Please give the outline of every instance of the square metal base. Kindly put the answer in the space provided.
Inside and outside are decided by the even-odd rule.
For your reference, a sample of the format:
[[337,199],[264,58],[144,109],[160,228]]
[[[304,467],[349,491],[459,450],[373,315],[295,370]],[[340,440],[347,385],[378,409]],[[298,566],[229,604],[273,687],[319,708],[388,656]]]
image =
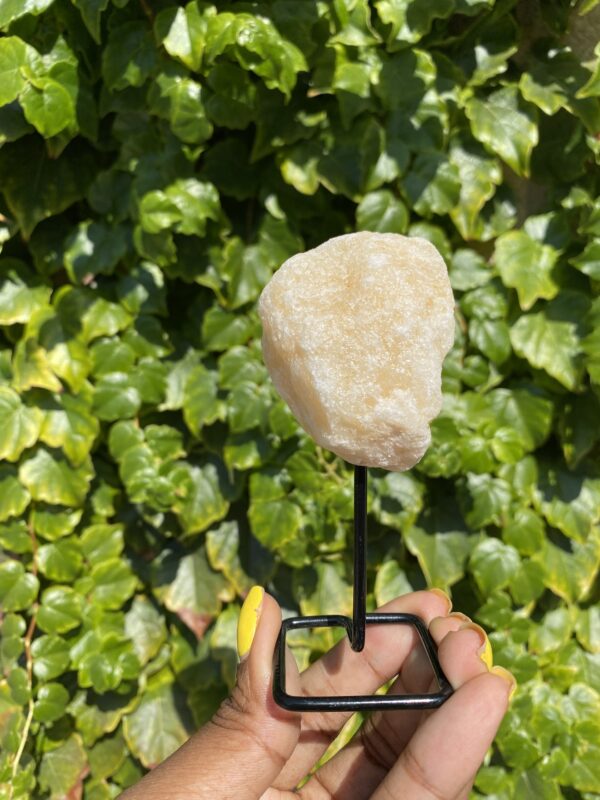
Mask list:
[[367,613],[366,624],[402,624],[414,626],[417,630],[431,664],[439,689],[436,693],[408,695],[318,696],[313,697],[290,695],[286,691],[285,648],[287,631],[301,628],[318,627],[343,627],[351,640],[352,633],[352,620],[342,615],[311,616],[290,618],[283,621],[275,652],[275,663],[273,687],[273,695],[277,704],[288,710],[305,712],[316,711],[357,711],[361,710],[428,709],[439,707],[454,692],[442,670],[437,657],[437,648],[428,631],[427,627],[420,618],[412,614],[394,613]]

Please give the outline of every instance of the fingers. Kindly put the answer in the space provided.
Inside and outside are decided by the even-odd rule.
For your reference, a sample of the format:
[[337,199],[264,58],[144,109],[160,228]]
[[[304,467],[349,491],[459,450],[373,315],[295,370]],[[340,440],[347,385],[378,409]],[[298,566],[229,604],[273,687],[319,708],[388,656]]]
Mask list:
[[388,800],[392,797],[400,796],[409,800],[434,800],[454,800],[472,779],[481,764],[507,709],[511,687],[509,682],[497,674],[485,671],[463,684],[442,707],[428,717],[415,733],[397,762],[388,773],[372,796],[373,800]]
[[[396,762],[399,755],[408,744],[424,717],[424,712],[400,711],[374,713],[367,721],[354,741],[319,771],[317,778],[333,796],[345,796],[349,786],[353,786],[352,798],[369,797]],[[454,688],[458,689],[474,678],[488,673],[488,666],[481,659],[482,638],[480,632],[469,627],[458,628],[465,622],[452,616],[435,619],[430,623],[430,631],[438,646],[438,657],[443,669]],[[396,693],[409,693],[433,691],[427,687],[432,677],[432,670],[425,655],[425,665],[420,665],[419,660],[411,657],[406,660],[399,676],[389,691]],[[312,797],[310,782],[306,788],[305,797]],[[432,716],[439,714],[442,709],[431,712]],[[419,652],[423,648],[416,648],[414,652]]]
[[[213,719],[166,761],[123,796],[123,800],[184,800],[218,797],[222,800],[254,800],[266,791],[289,758],[296,745],[300,729],[300,715],[287,712],[275,704],[272,694],[272,664],[274,650],[281,623],[281,613],[277,602],[259,587],[254,587],[243,607],[240,618],[246,629],[237,631],[239,647],[249,650],[238,667],[237,683],[230,697],[223,703]],[[289,652],[286,667],[290,691],[299,691],[298,671],[293,656]]]
[[[403,663],[417,642],[419,637],[412,626],[396,625],[369,625],[367,629],[364,649],[359,653],[352,651],[347,636],[300,676],[302,693],[310,696],[371,694],[400,671]],[[311,768],[325,751],[349,717],[351,712],[317,713],[304,714],[299,744],[290,762],[274,784],[278,788],[288,788],[295,785]],[[409,613],[418,615],[428,624],[436,617],[446,614],[450,608],[449,600],[442,592],[422,591],[409,594],[394,600],[378,609],[382,612]]]

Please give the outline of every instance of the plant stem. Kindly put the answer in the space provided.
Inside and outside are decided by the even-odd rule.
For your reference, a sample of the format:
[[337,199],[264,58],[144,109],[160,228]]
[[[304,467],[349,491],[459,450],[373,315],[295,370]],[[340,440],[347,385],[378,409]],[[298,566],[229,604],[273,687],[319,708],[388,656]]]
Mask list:
[[[24,648],[26,664],[26,669],[29,692],[28,709],[19,743],[12,766],[11,782],[9,788],[8,800],[12,800],[15,781],[18,774],[20,762],[28,739],[33,717],[34,704],[33,697],[33,659],[31,651],[31,646],[36,627],[36,619],[38,607],[36,602],[32,609],[32,613],[24,640]],[[32,524],[29,524],[29,531],[32,547],[32,574],[37,577],[38,571],[37,555],[38,551],[37,538]]]

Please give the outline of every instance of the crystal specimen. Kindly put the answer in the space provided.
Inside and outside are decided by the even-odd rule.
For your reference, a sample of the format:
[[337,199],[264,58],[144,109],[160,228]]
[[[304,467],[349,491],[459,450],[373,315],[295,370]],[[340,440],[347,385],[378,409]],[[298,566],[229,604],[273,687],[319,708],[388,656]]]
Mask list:
[[441,409],[441,365],[454,339],[454,303],[445,263],[436,248],[427,240],[387,233],[360,232],[336,237],[309,251],[291,257],[276,272],[263,291],[258,305],[263,327],[263,356],[276,388],[305,430],[320,444],[351,463],[397,471],[411,468],[423,455],[431,440],[429,424]]

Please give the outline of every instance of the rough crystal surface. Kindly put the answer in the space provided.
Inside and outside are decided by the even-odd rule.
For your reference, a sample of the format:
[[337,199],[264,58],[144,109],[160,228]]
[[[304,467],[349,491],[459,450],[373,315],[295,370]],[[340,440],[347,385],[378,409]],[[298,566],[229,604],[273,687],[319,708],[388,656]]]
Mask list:
[[263,326],[263,357],[276,387],[302,426],[321,445],[354,464],[400,471],[412,467],[423,455],[431,440],[429,424],[441,409],[441,365],[454,339],[454,303],[445,263],[436,248],[424,239],[393,234],[362,232],[336,237],[310,251],[288,258],[265,287],[258,303]]

